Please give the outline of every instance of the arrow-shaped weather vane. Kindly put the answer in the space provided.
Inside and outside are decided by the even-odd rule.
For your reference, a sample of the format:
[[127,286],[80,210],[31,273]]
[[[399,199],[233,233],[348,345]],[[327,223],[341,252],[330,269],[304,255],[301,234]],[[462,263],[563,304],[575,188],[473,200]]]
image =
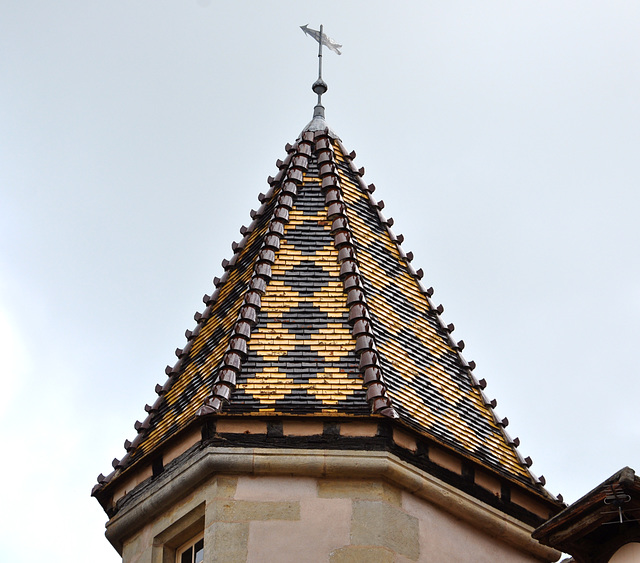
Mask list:
[[[333,40],[323,33],[323,26],[321,25],[319,31],[308,28],[308,24],[299,27],[303,30],[304,34],[305,33],[313,38],[321,44],[325,45],[330,49],[339,55],[341,55],[341,51],[339,49],[343,46],[338,44]],[[320,39],[322,36],[322,42]]]

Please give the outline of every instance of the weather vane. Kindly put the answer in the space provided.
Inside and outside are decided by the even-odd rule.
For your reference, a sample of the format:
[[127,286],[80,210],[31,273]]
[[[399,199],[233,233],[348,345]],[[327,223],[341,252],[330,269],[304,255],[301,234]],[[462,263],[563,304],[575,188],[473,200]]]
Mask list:
[[316,40],[319,44],[318,56],[319,62],[319,69],[318,78],[312,86],[312,90],[318,95],[318,101],[314,111],[314,117],[324,117],[324,108],[321,103],[321,96],[327,91],[328,87],[322,78],[322,46],[324,45],[339,55],[341,55],[340,49],[342,46],[323,33],[323,25],[320,25],[320,30],[314,30],[309,28],[307,24],[300,27],[304,33]]

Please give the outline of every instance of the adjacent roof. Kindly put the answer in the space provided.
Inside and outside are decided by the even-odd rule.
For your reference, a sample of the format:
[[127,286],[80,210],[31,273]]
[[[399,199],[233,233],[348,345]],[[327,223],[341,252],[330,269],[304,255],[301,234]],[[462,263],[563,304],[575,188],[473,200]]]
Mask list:
[[571,554],[578,563],[589,562],[596,563],[607,562],[620,547],[628,543],[640,541],[640,480],[632,468],[626,467],[616,473],[580,499],[550,519],[533,532],[532,536],[543,544]]
[[440,316],[442,309],[431,302],[432,290],[421,286],[422,270],[413,270],[411,253],[405,254],[400,246],[402,239],[391,231],[392,220],[382,216],[383,202],[373,199],[374,186],[363,183],[364,169],[356,170],[351,153],[317,115],[295,144],[286,146],[287,154],[275,178],[269,178],[270,190],[259,198],[262,203],[240,242],[234,243],[232,260],[223,262],[224,272],[213,294],[204,298],[206,308],[195,316],[196,328],[188,332],[186,348],[177,351],[178,362],[167,370],[167,383],[156,387],[158,397],[142,423],[136,423],[137,438],[125,444],[127,454],[113,464],[116,471],[107,477],[99,476],[98,490],[113,477],[139,462],[198,417],[213,415],[280,416],[390,417],[503,476],[541,493],[542,485],[530,472],[506,432],[481,389],[485,386],[474,378],[471,365],[460,355],[464,343],[455,343]]

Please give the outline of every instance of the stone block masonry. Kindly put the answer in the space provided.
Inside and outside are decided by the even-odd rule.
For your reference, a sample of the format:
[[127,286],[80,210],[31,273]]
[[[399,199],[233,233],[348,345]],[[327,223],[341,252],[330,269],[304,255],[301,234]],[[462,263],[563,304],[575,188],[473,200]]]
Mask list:
[[[124,543],[123,558],[125,563],[133,562],[164,563],[173,559],[177,545],[189,535],[205,534],[205,561],[260,563],[275,561],[282,563],[298,563],[302,561],[337,563],[362,562],[429,561],[433,548],[446,549],[446,545],[456,544],[459,553],[473,553],[475,544],[492,544],[490,551],[495,557],[514,556],[514,551],[500,541],[475,531],[429,504],[387,482],[377,479],[322,478],[299,476],[218,475],[203,484],[176,504],[169,513],[144,527]],[[436,542],[429,530],[437,528],[442,532]],[[536,561],[528,557],[516,556],[515,561]],[[167,529],[169,520],[174,523]]]

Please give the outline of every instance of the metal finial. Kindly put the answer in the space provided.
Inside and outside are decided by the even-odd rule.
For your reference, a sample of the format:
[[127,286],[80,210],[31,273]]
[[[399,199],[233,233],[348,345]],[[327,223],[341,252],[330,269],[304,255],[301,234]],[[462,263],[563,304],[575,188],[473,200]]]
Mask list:
[[315,39],[319,43],[318,58],[319,63],[318,78],[312,86],[312,91],[318,95],[317,103],[314,109],[314,118],[324,118],[324,108],[322,105],[322,95],[327,91],[328,87],[322,78],[322,48],[324,44],[331,50],[339,55],[342,53],[339,49],[343,46],[338,44],[323,33],[323,25],[321,25],[319,31],[308,28],[308,25],[300,26],[304,33]]

